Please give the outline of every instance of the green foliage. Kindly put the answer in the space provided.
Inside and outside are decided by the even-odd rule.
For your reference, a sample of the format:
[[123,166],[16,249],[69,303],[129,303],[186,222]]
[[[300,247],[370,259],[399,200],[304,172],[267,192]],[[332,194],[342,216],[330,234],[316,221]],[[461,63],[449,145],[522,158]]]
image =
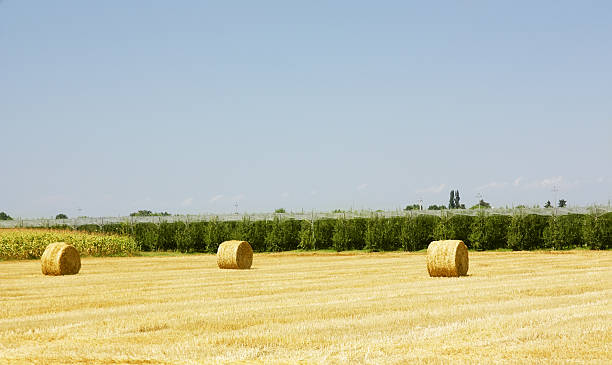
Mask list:
[[471,226],[474,220],[474,217],[466,215],[452,214],[443,214],[434,229],[433,234],[433,238],[437,240],[450,239],[456,239],[464,241],[464,243],[470,247],[470,240]]
[[293,219],[286,219],[283,223],[283,227],[286,237],[286,245],[284,250],[294,250],[298,248],[299,240],[299,234],[301,227],[301,221]]
[[449,221],[450,225],[450,231],[454,239],[459,239],[463,241],[469,247],[471,247],[471,243],[469,239],[469,236],[471,232],[471,225],[474,220],[474,216],[464,215],[453,215]]
[[337,251],[349,250],[351,246],[351,238],[350,229],[351,231],[350,222],[343,216],[336,219],[334,228],[334,232],[332,238],[332,247]]
[[[299,233],[299,241],[298,248],[305,249],[325,249],[333,247],[335,227],[336,227],[336,219],[325,218],[316,220],[314,222],[306,221],[302,221],[301,225],[301,229]],[[363,233],[361,236],[361,248],[363,245]]]
[[135,217],[154,216],[170,216],[170,213],[166,212],[155,212],[155,213],[149,210],[140,210],[137,212],[130,213],[130,216]]
[[126,222],[127,223],[110,223],[101,225],[93,224],[87,224],[76,227],[76,230],[83,231],[91,233],[105,233],[123,235],[128,235],[132,234],[133,227],[134,226]]
[[487,202],[482,199],[480,199],[479,203],[469,208],[472,209],[487,209],[491,208],[491,207],[490,203]]
[[[323,219],[318,219],[313,222],[307,221],[302,221],[299,236],[298,248],[306,250],[314,250],[332,248],[336,249],[341,248],[338,244],[341,237],[335,234],[336,230],[337,220],[330,218]],[[357,225],[351,229],[352,234],[358,234],[359,238],[350,238],[355,246],[363,249],[363,232],[365,229],[365,220],[359,218],[351,219],[348,224]]]
[[175,226],[174,235],[174,239],[176,246],[176,250],[183,252],[193,252],[194,243],[192,237],[188,231],[188,224],[182,222],[178,222],[174,224]]
[[238,240],[249,241],[250,236],[252,228],[252,222],[249,216],[245,216],[241,221],[237,222],[225,222],[227,223],[231,223],[228,229],[230,239],[234,240]]
[[266,221],[255,221],[250,224],[249,229],[249,234],[245,238],[251,245],[254,251],[260,252],[264,252],[266,249],[266,239],[270,224],[270,222]]
[[469,239],[473,248],[477,250],[484,250],[486,245],[485,242],[486,238],[485,234],[486,218],[487,216],[485,212],[479,212],[477,216],[473,220],[470,229]]
[[68,219],[68,216],[66,214],[60,213],[56,215],[55,218],[56,219]]
[[564,240],[563,231],[559,221],[559,217],[553,214],[548,221],[548,225],[544,228],[543,233],[543,237],[544,247],[559,250],[564,248]]
[[132,236],[142,249],[144,251],[159,250],[158,243],[159,225],[152,223],[137,223],[133,225]]
[[447,209],[446,206],[442,205],[438,205],[440,206],[433,204],[435,205],[430,205],[428,208],[428,210],[442,210]]
[[583,240],[591,249],[600,250],[608,249],[612,248],[612,213],[600,215],[594,212],[585,216],[583,228]]
[[570,214],[560,216],[554,215],[549,218],[548,225],[543,232],[544,247],[558,250],[575,248],[583,246],[582,231],[584,224],[584,215]]
[[96,224],[84,224],[86,225],[81,225],[76,228],[76,230],[81,231],[92,233],[99,232],[97,233],[102,232],[102,227]]
[[[360,249],[358,250],[364,249],[366,244],[365,241],[365,234],[367,227],[367,218],[354,218],[350,220],[351,227],[350,231],[350,235],[351,249]],[[400,217],[398,221],[402,221]],[[398,234],[398,240],[399,238],[399,232]]]
[[99,226],[99,231],[105,233],[115,234],[122,235],[132,235],[133,225],[130,224],[126,222],[127,223],[113,223],[105,224],[101,226]]
[[427,215],[408,215],[410,216],[403,217],[400,226],[400,234],[398,239],[402,249],[406,251],[417,251],[426,248],[433,239],[433,233],[434,229],[437,225],[440,218],[435,216]]
[[286,213],[286,210],[283,208],[278,208],[277,210],[276,208],[274,213]]
[[457,190],[451,190],[450,193],[449,203],[448,208],[451,209],[464,209],[465,205],[460,204],[460,198],[459,191]]
[[421,210],[421,206],[418,204],[411,204],[413,205],[408,205],[403,209],[407,211],[416,210]]
[[145,251],[161,250],[216,253],[219,243],[229,239],[247,240],[256,252],[293,250],[298,248],[307,250],[332,248],[339,251],[365,248],[374,251],[402,250],[422,250],[434,239],[461,239],[471,248],[482,250],[509,248],[516,250],[529,250],[542,248],[565,249],[576,247],[589,247],[593,249],[611,248],[612,214],[593,214],[586,216],[574,214],[550,217],[539,215],[525,215],[520,210],[512,216],[490,215],[490,211],[482,209],[475,217],[446,211],[440,217],[412,212],[402,217],[385,218],[376,212],[371,218],[347,218],[347,214],[339,214],[334,218],[323,218],[312,221],[289,219],[279,215],[272,221],[252,221],[247,216],[241,221],[220,221],[216,218],[210,221],[198,222],[124,223],[95,224],[83,225],[75,228],[64,225],[53,226],[58,229],[129,236]]
[[367,228],[367,224],[365,219],[361,218],[346,219],[346,217],[342,216],[335,220],[334,231],[332,237],[332,247],[337,251],[356,249],[362,249],[365,245],[364,234]]
[[301,224],[301,229],[299,235],[299,241],[298,248],[305,250],[312,250],[316,249],[316,243],[314,229],[314,222],[303,220]]
[[206,228],[204,236],[205,238],[205,242],[206,252],[212,253],[216,253],[220,244],[228,239],[228,234],[227,225],[219,221],[216,217],[208,222],[207,223]]
[[567,203],[568,202],[564,199],[560,199],[558,203],[558,207],[562,208],[565,207],[566,207]]
[[271,227],[266,236],[265,241],[267,251],[275,252],[289,250],[297,249],[299,241],[299,234],[301,226],[299,221],[292,219],[282,219],[279,217],[275,217],[271,223]]
[[365,235],[365,249],[373,251],[382,251],[383,249],[385,237],[384,236],[384,220],[377,215],[373,215],[368,221],[367,223]]
[[192,222],[194,223],[189,223],[188,228],[188,233],[191,234],[193,247],[190,251],[197,252],[206,252],[206,242],[208,222]]
[[332,247],[333,239],[333,235],[335,224],[335,219],[329,218],[322,219],[316,220],[314,225],[315,231],[315,243],[317,249],[327,249]]
[[505,215],[492,215],[487,217],[485,226],[486,234],[485,234],[487,245],[486,249],[498,249],[507,247],[507,238],[508,228],[512,217]]
[[157,250],[177,250],[176,236],[176,232],[178,228],[182,228],[182,224],[174,223],[163,222],[159,224],[158,237],[158,241]]
[[253,223],[250,217],[245,216],[237,225],[232,238],[237,240],[241,240],[248,241],[250,240],[253,227]]
[[434,228],[433,235],[434,240],[442,240],[451,239],[452,237],[449,220],[449,215],[442,213],[439,220],[437,224]]
[[0,212],[0,220],[13,220],[13,218],[9,216],[9,215],[4,212]]
[[134,212],[130,213],[130,216],[152,216],[153,214],[153,212],[149,210],[139,210],[138,212]]
[[563,234],[564,244],[564,248],[568,248],[568,249],[585,246],[585,242],[583,241],[582,230],[583,229],[585,216],[581,214],[569,214],[558,217],[558,222],[562,230]]
[[508,230],[508,236],[507,240],[508,248],[515,250],[530,250],[544,247],[543,231],[548,224],[548,217],[539,215],[517,213],[512,216]]
[[242,224],[241,222],[233,221],[229,221],[227,222],[223,222],[224,225],[226,230],[227,240],[242,240],[241,229],[242,231]]
[[507,246],[508,229],[511,219],[511,217],[503,215],[490,215],[485,212],[480,212],[473,220],[471,227],[471,231],[469,235],[469,240],[473,248],[479,250],[487,250],[503,248]]
[[403,221],[403,217],[385,218],[376,214],[367,220],[366,224],[364,246],[365,249],[373,251],[386,251],[399,249],[401,246],[401,229]]

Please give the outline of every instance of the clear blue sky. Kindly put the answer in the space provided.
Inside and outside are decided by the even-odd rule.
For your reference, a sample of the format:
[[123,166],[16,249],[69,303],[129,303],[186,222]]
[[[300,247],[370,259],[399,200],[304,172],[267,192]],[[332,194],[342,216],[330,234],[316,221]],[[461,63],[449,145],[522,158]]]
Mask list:
[[355,208],[392,209],[423,200],[424,204],[447,204],[450,189],[460,189],[462,203],[473,205],[479,192],[494,206],[543,203],[556,198],[552,186],[572,205],[607,203],[612,196],[612,1],[464,1],[460,2],[392,1],[32,1],[0,0],[0,127],[2,163],[0,170],[0,209],[15,217],[47,217],[63,212],[71,216],[125,215],[139,209],[177,213],[232,212],[237,200],[241,212],[263,212],[282,207],[288,210],[323,210]]

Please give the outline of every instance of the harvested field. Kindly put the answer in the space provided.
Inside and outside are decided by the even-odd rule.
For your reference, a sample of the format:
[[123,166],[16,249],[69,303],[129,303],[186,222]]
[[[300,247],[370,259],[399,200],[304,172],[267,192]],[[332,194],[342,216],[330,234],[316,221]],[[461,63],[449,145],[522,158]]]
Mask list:
[[47,277],[40,274],[40,261],[0,261],[0,363],[197,363],[251,361],[270,363],[417,363],[480,363],[503,362],[534,363],[612,363],[612,251],[573,251],[569,252],[470,252],[469,276],[454,278],[429,278],[424,252],[339,255],[254,254],[252,270],[218,270],[215,255],[195,255],[168,257],[145,257],[83,258],[80,275]]

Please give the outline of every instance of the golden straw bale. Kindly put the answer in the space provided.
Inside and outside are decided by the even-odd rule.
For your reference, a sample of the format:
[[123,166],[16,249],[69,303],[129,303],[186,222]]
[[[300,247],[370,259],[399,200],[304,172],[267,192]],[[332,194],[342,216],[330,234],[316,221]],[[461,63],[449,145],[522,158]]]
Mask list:
[[427,251],[427,268],[430,276],[437,277],[466,276],[469,266],[468,249],[462,240],[445,240],[443,241],[434,241],[429,244]]
[[41,258],[42,273],[45,275],[70,275],[77,274],[81,267],[80,255],[74,246],[61,242],[56,242],[48,245],[45,250]]
[[253,250],[249,243],[245,241],[232,240],[230,241],[226,241],[220,244],[217,254],[217,263],[219,268],[224,269],[248,269],[252,266]]

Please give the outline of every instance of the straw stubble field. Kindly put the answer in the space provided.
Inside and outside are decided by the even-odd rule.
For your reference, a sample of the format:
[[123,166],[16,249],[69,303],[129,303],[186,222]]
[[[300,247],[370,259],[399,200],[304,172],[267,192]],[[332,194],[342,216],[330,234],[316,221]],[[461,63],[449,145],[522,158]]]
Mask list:
[[196,255],[167,257],[83,258],[81,272],[75,276],[46,277],[41,274],[39,261],[0,261],[0,363],[196,363],[250,361],[281,363],[399,363],[430,362],[436,363],[545,362],[612,363],[612,252],[573,251],[558,253],[526,252],[470,253],[470,276],[457,278],[430,278],[427,274],[425,255],[421,253],[391,253],[338,256],[332,255],[255,254],[252,270],[219,270],[213,255]]

